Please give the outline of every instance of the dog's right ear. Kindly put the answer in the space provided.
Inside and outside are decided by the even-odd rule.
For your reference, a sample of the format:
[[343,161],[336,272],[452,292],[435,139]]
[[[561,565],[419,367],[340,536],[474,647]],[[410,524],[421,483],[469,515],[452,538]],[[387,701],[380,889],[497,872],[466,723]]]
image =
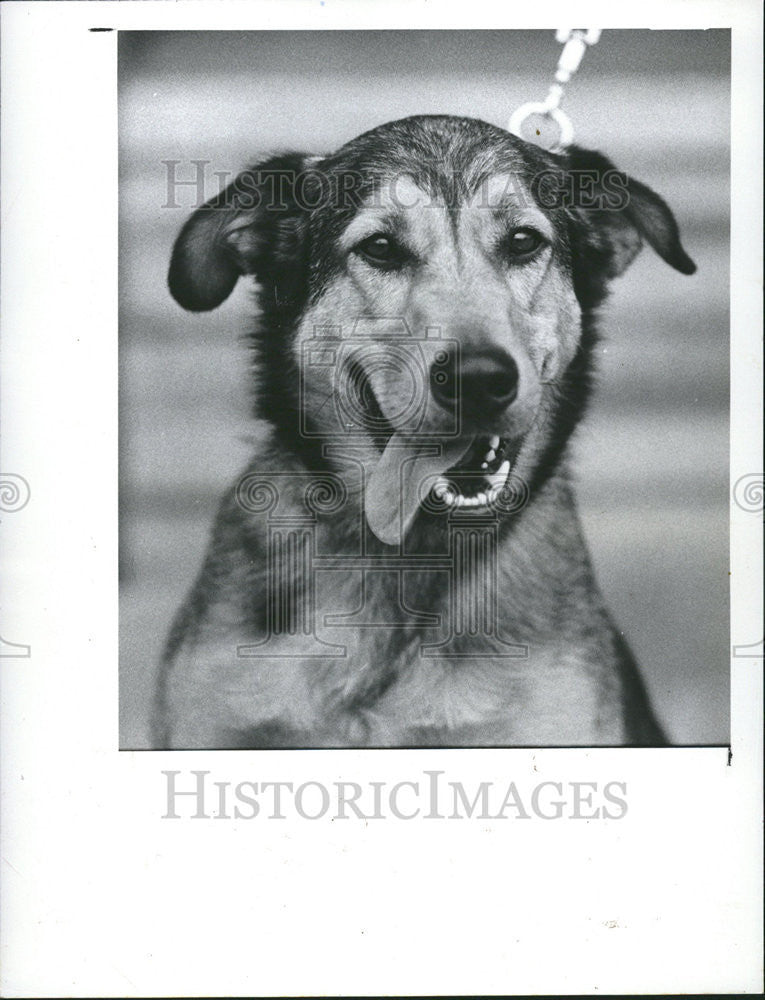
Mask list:
[[169,290],[178,303],[186,309],[195,312],[212,310],[221,304],[232,292],[240,275],[247,274],[277,279],[279,266],[285,266],[290,254],[299,247],[299,230],[304,213],[295,200],[296,178],[304,171],[308,162],[316,160],[301,154],[286,154],[269,160],[259,166],[243,172],[228,188],[196,210],[183,227],[174,245],[168,276]]

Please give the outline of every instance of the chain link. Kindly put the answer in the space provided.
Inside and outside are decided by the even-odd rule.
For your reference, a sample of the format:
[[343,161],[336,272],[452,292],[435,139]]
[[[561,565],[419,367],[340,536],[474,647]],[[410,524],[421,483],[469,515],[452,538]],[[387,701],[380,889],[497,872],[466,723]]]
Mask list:
[[577,71],[587,48],[597,43],[601,34],[601,29],[571,29],[565,28],[556,30],[556,41],[564,46],[559,59],[553,82],[544,101],[527,103],[518,108],[511,117],[509,125],[509,132],[523,139],[522,128],[527,118],[535,114],[550,118],[559,129],[558,139],[552,149],[560,149],[570,144],[574,135],[573,125],[568,117],[560,108],[565,86]]

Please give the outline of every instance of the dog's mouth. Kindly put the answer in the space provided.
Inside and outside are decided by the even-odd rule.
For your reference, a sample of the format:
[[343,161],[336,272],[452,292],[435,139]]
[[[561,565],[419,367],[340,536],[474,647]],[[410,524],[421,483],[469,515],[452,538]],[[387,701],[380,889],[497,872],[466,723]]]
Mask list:
[[511,467],[510,447],[508,441],[498,435],[486,436],[477,436],[462,459],[438,477],[431,491],[434,497],[449,509],[468,508],[477,509],[490,507],[495,504],[507,482]]
[[473,435],[439,441],[408,436],[396,431],[385,445],[379,460],[366,485],[365,496],[365,515],[370,528],[381,541],[389,545],[400,545],[421,506],[433,513],[445,513],[459,510],[480,513],[502,508],[501,500],[512,466],[509,442],[498,435]]
[[385,416],[368,381],[363,398],[374,440],[382,455],[365,486],[365,515],[369,527],[382,542],[389,545],[400,545],[418,511],[423,507],[433,513],[483,513],[504,510],[503,497],[518,446],[498,434],[472,434],[440,439],[434,434],[418,434],[394,429]]

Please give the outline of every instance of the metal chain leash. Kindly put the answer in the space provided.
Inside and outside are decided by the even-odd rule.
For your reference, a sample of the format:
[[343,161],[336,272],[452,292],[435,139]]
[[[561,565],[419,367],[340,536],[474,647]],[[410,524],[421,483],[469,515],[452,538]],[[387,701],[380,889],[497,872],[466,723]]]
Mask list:
[[529,117],[536,114],[547,118],[554,122],[559,132],[558,139],[552,148],[558,150],[570,144],[574,136],[574,130],[570,119],[560,108],[565,86],[577,70],[587,48],[597,43],[601,34],[601,29],[557,29],[556,40],[564,46],[556,70],[553,83],[544,101],[525,103],[514,112],[509,121],[509,132],[524,139],[522,132],[523,125]]

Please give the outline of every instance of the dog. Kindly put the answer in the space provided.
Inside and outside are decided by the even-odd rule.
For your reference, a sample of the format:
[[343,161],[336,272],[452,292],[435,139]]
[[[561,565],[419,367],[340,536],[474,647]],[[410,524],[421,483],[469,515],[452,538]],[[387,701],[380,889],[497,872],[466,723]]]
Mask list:
[[569,442],[591,392],[597,308],[645,242],[680,274],[694,273],[669,207],[651,189],[618,171],[603,155],[574,146],[552,154],[479,119],[420,115],[378,126],[325,157],[292,153],[273,157],[246,172],[189,218],[173,246],[168,287],[179,305],[196,313],[220,306],[243,275],[255,278],[259,314],[251,342],[256,414],[268,429],[243,474],[223,498],[202,571],[171,630],[157,688],[153,740],[157,748],[656,746],[666,743],[633,658],[598,592],[572,495]]

